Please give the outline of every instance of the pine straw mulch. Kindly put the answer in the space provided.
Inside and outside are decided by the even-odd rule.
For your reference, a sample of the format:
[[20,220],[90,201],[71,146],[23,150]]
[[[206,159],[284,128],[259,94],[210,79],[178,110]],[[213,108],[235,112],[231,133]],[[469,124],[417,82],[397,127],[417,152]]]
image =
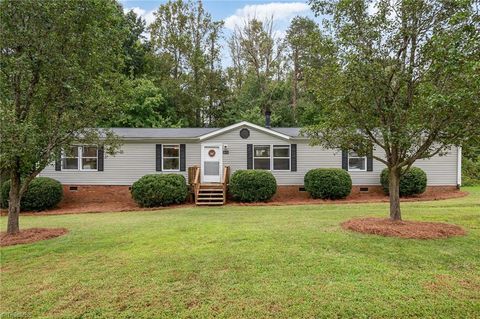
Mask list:
[[0,232],[0,246],[8,246],[20,244],[25,244],[53,238],[61,236],[67,234],[68,230],[65,228],[31,228],[22,230],[18,233],[13,235],[9,235],[5,232]]
[[377,218],[359,218],[346,221],[341,224],[342,228],[362,233],[372,234],[391,237],[396,237],[414,239],[431,239],[446,238],[456,236],[462,236],[466,235],[466,231],[459,226],[445,223],[435,222],[405,221],[393,221],[389,219]]

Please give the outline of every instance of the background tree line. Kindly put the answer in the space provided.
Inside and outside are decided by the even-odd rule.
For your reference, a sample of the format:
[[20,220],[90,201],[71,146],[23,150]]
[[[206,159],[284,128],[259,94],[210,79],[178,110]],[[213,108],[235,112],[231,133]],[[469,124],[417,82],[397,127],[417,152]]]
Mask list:
[[[265,110],[272,111],[272,124],[276,126],[300,126],[314,123],[317,113],[312,92],[309,69],[322,63],[322,50],[329,50],[328,44],[324,38],[317,23],[308,18],[300,17],[293,19],[285,37],[277,36],[273,28],[273,19],[261,20],[252,18],[226,38],[222,21],[214,21],[209,13],[205,11],[202,2],[175,0],[161,5],[156,12],[154,22],[147,28],[144,20],[132,11],[124,14],[124,21],[128,34],[124,44],[125,64],[123,72],[126,77],[124,93],[120,100],[121,107],[116,116],[102,122],[103,126],[145,127],[220,127],[242,120],[263,124]],[[222,45],[229,51],[231,63],[228,67],[222,66],[221,55]],[[144,37],[148,31],[150,38]]]

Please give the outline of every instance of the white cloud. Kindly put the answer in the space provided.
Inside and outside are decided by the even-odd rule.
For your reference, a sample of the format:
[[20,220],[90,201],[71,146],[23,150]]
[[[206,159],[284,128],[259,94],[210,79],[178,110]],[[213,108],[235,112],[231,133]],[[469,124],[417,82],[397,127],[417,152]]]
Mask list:
[[271,3],[252,5],[247,5],[240,9],[236,10],[235,14],[230,16],[225,19],[225,26],[227,29],[234,30],[236,26],[240,27],[244,25],[245,21],[252,18],[256,18],[260,20],[264,20],[272,18],[275,22],[288,20],[301,13],[308,12],[310,9],[306,3],[300,2],[281,3],[277,2],[273,2]]
[[155,10],[152,10],[148,11],[139,7],[133,7],[129,8],[124,8],[124,12],[126,13],[133,10],[137,15],[142,17],[146,22],[146,23],[147,28],[150,24],[154,22],[155,18],[154,14]]

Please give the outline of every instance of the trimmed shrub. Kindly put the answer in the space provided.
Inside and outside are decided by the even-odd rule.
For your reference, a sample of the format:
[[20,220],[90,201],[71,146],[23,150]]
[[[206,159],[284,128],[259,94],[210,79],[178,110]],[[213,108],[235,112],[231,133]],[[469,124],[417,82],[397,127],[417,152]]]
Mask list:
[[[37,177],[32,180],[26,191],[21,199],[21,211],[40,211],[53,208],[59,204],[63,197],[63,188],[60,182],[54,179],[46,177]],[[2,208],[7,208],[10,188],[10,181],[6,181],[1,187],[2,197],[2,202],[1,204]]]
[[[411,167],[408,171],[403,174],[400,179],[400,196],[407,196],[419,194],[423,193],[426,189],[427,183],[427,176],[425,172],[421,169],[417,167]],[[388,168],[385,168],[381,173],[380,181],[384,191],[388,195],[389,193],[389,175]]]
[[236,200],[243,202],[253,202],[266,201],[272,198],[277,189],[276,179],[270,171],[260,170],[237,170],[231,177],[229,185],[229,191]]
[[305,190],[308,191],[313,198],[330,199],[341,199],[346,197],[350,194],[352,187],[352,181],[348,172],[342,169],[332,168],[320,168],[316,169],[313,169],[307,172],[304,179]]
[[185,201],[188,195],[188,189],[184,175],[176,174],[150,174],[142,177],[132,185],[131,192],[133,198],[140,207],[148,207],[165,206],[170,204],[186,202]]

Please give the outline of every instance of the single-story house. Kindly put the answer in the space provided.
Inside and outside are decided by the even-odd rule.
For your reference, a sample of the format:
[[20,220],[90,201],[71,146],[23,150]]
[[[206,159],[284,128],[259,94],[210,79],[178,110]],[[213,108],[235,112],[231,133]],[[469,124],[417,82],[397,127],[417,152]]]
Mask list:
[[[223,128],[114,128],[113,130],[121,139],[123,143],[119,152],[113,156],[107,156],[100,147],[88,145],[75,145],[65,151],[61,159],[43,170],[40,175],[53,178],[65,185],[66,197],[72,192],[77,196],[93,197],[108,196],[115,197],[115,194],[127,194],[129,187],[141,177],[148,174],[178,173],[187,176],[188,167],[200,166],[201,183],[221,183],[224,166],[229,166],[232,173],[241,169],[259,169],[270,170],[275,177],[278,185],[277,196],[306,196],[303,186],[305,174],[312,168],[342,168],[348,171],[351,176],[354,186],[352,192],[370,192],[380,190],[380,174],[385,165],[369,157],[363,157],[351,152],[327,149],[317,146],[310,146],[307,138],[301,136],[299,128],[277,128],[263,127],[245,121]],[[428,175],[428,187],[457,187],[461,182],[461,149],[453,147],[447,155],[416,161],[415,166],[422,168]],[[374,152],[382,155],[382,150],[377,148]]]

